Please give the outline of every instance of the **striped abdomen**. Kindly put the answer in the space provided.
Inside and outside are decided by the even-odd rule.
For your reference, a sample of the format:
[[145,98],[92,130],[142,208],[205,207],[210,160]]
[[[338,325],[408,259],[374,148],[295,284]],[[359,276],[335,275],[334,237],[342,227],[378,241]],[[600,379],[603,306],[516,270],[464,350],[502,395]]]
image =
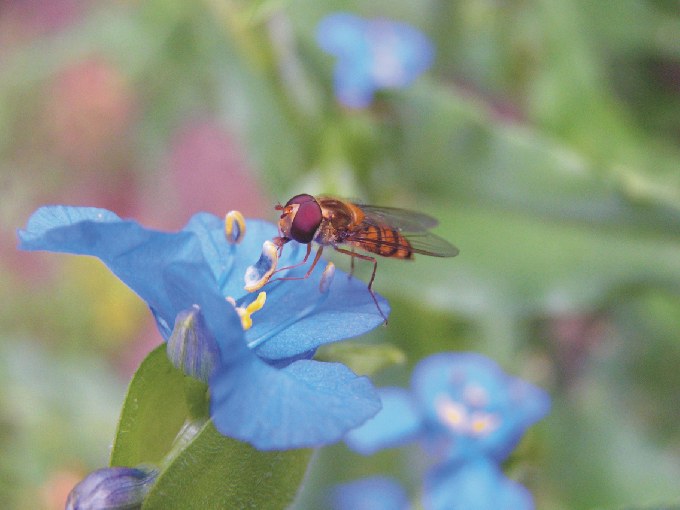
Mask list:
[[410,243],[398,230],[387,227],[380,227],[368,224],[365,228],[353,236],[352,243],[364,250],[386,257],[408,259],[412,257],[412,252]]

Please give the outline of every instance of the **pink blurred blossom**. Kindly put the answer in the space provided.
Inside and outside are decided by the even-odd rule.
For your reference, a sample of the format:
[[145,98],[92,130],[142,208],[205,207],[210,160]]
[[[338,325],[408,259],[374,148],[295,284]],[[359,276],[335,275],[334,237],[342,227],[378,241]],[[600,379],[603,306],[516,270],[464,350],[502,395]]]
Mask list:
[[235,209],[239,210],[248,217],[271,217],[272,206],[262,191],[256,171],[246,162],[245,149],[240,146],[237,138],[212,120],[204,119],[190,120],[177,130],[171,141],[169,160],[168,180],[165,184],[167,193],[160,193],[159,197],[174,194],[176,200],[164,226],[177,229],[195,212],[204,211],[223,216],[228,210]]
[[45,36],[64,29],[75,22],[83,15],[88,3],[86,0],[2,0],[0,4],[0,48],[6,48],[28,42],[37,37]]
[[63,509],[68,495],[74,486],[85,476],[86,472],[82,469],[62,468],[51,473],[49,478],[40,489],[40,494],[45,510],[59,510]]
[[133,121],[136,101],[133,90],[126,76],[113,64],[100,57],[95,56],[75,63],[61,70],[45,90],[44,123],[55,152],[68,164],[87,169],[97,168],[113,153],[125,146],[127,139],[125,135]]

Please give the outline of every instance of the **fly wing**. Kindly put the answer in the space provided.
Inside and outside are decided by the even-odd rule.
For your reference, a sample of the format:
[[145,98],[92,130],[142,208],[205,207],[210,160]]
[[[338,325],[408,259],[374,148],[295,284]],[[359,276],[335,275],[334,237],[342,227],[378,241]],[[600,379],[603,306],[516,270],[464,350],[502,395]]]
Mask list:
[[[436,235],[429,232],[424,232],[420,233],[401,233],[409,244],[410,252],[436,257],[455,257],[460,251],[446,240]],[[393,242],[385,240],[378,240],[373,237],[368,237],[358,232],[347,237],[344,241],[356,242],[360,246],[374,246],[379,249],[382,246],[386,246],[393,247],[397,249],[404,248],[404,245],[398,242]],[[369,250],[374,252],[377,250]]]
[[438,221],[434,218],[428,215],[414,211],[405,209],[389,207],[383,207],[361,204],[355,204],[362,210],[366,216],[364,221],[372,225],[379,226],[386,226],[406,232],[421,232],[432,228],[438,225]]
[[458,249],[446,240],[428,231],[428,229],[438,225],[437,219],[422,213],[396,208],[371,206],[356,204],[366,214],[360,226],[346,239],[360,244],[374,246],[390,246],[398,249],[404,247],[401,243],[383,238],[377,238],[373,235],[367,235],[370,226],[397,230],[408,242],[410,250],[415,253],[438,257],[453,257],[460,253]]

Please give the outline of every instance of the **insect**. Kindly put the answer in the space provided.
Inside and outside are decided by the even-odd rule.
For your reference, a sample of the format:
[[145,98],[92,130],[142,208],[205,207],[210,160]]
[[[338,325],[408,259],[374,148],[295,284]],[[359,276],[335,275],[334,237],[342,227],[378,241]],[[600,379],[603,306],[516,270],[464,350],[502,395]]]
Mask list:
[[[293,240],[308,246],[303,262],[283,269],[288,269],[305,264],[310,256],[312,240],[320,245],[309,270],[301,279],[309,277],[320,258],[324,247],[328,246],[351,257],[351,270],[353,271],[355,258],[373,262],[373,269],[368,285],[368,289],[381,315],[387,320],[372,289],[377,269],[377,260],[373,255],[391,258],[410,260],[416,254],[440,257],[454,257],[460,251],[444,239],[427,231],[438,224],[436,219],[424,214],[403,209],[360,204],[330,196],[315,197],[308,194],[299,194],[290,199],[285,205],[278,205],[274,208],[282,213],[278,224],[280,236],[273,241],[281,250],[286,243]],[[354,249],[359,249],[369,254],[356,253]]]

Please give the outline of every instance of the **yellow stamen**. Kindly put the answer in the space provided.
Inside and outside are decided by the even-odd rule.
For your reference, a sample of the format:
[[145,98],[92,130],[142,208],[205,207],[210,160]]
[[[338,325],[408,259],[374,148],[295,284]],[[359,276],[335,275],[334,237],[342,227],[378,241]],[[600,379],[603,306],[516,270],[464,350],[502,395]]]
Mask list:
[[264,306],[266,301],[266,292],[262,291],[258,295],[256,299],[247,306],[244,313],[241,317],[242,323],[244,330],[249,330],[252,326],[252,322],[251,315],[257,311],[261,310]]
[[225,233],[227,241],[231,244],[238,244],[243,240],[246,230],[245,217],[238,211],[231,210],[225,215]]
[[245,332],[252,327],[253,323],[251,316],[254,313],[260,310],[264,307],[266,300],[266,292],[263,291],[258,294],[257,298],[245,307],[237,307],[234,298],[230,297],[230,296],[225,299],[233,306],[236,312],[237,312],[241,320],[242,326]]
[[470,429],[472,434],[476,436],[485,435],[491,432],[497,428],[499,424],[499,421],[496,415],[490,414],[476,414],[471,418]]
[[446,396],[440,396],[435,403],[437,414],[444,424],[454,430],[459,429],[464,426],[468,419],[465,407],[461,404],[452,400]]

